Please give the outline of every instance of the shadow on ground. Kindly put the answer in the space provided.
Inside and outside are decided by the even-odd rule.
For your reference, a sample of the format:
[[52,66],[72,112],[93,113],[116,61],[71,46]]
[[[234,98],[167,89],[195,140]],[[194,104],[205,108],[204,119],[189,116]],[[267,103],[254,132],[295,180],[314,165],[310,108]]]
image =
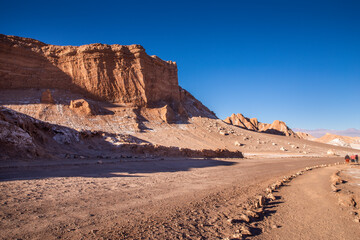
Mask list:
[[147,177],[140,174],[146,174],[164,172],[172,172],[189,171],[193,168],[202,168],[220,166],[231,166],[237,163],[236,162],[211,159],[188,159],[156,160],[140,160],[133,162],[125,162],[121,160],[103,163],[95,160],[91,160],[75,163],[64,162],[54,165],[49,165],[49,162],[45,163],[46,165],[29,166],[9,167],[0,168],[0,181],[24,180],[40,179],[62,177],[84,177],[99,178],[122,177]]

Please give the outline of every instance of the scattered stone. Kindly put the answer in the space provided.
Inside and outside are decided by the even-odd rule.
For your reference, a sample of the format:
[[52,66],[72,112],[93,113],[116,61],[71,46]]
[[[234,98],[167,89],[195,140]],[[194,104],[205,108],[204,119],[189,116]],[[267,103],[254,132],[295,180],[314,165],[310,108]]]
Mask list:
[[330,149],[327,151],[327,155],[337,155],[334,150]]
[[273,147],[274,146],[278,145],[276,143],[272,143]]
[[240,216],[240,220],[241,220],[248,223],[249,221],[250,223],[250,221],[249,217],[245,214],[241,214]]
[[242,234],[240,233],[235,233],[237,234],[233,234],[232,237],[233,238],[237,239],[241,239],[242,238]]
[[229,135],[227,132],[221,130],[219,133],[220,134],[224,136]]
[[276,198],[272,193],[269,193],[267,196],[267,198],[273,201],[277,199]]
[[279,228],[279,226],[275,224],[274,224],[270,227],[273,229]]
[[240,230],[242,234],[248,235],[252,235],[251,234],[249,227],[242,225],[244,226],[241,226]]
[[339,190],[336,186],[332,184],[331,187],[332,191],[334,192],[338,192]]
[[242,146],[244,144],[239,143],[241,142],[235,141],[234,145],[237,146]]
[[286,148],[282,147],[279,149],[282,151],[288,151]]
[[245,212],[247,216],[251,217],[252,218],[258,218],[259,217],[257,213],[253,211],[249,210]]
[[265,200],[266,200],[264,196],[259,196],[258,198],[258,202],[260,206],[264,206],[265,204]]

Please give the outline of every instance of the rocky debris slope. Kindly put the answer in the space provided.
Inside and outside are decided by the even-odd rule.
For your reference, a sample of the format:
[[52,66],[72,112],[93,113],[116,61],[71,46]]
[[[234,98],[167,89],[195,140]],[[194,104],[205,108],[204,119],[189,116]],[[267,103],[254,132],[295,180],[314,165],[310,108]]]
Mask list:
[[6,159],[15,157],[28,158],[40,157],[53,158],[61,157],[70,158],[104,158],[163,157],[216,157],[243,158],[241,151],[232,151],[225,149],[207,149],[197,150],[186,148],[170,147],[155,145],[137,138],[130,135],[107,133],[107,132],[84,130],[77,130],[41,121],[4,107],[0,106],[0,148],[1,154],[0,159]]
[[327,134],[320,138],[314,139],[314,141],[329,144],[336,146],[349,147],[356,149],[360,149],[360,137],[355,137],[343,136],[327,133]]
[[55,146],[61,144],[75,142],[79,140],[75,130],[43,122],[28,116],[0,106],[0,144],[1,158],[18,157],[26,158],[37,157],[48,157],[50,153],[54,150]]
[[250,119],[243,116],[243,115],[239,113],[237,114],[233,114],[229,117],[228,117],[224,120],[226,123],[241,127],[242,128],[259,132],[269,133],[272,134],[290,136],[298,138],[300,137],[290,129],[284,122],[277,120],[276,120],[271,124],[266,123],[262,123],[257,120],[257,118],[252,118]]

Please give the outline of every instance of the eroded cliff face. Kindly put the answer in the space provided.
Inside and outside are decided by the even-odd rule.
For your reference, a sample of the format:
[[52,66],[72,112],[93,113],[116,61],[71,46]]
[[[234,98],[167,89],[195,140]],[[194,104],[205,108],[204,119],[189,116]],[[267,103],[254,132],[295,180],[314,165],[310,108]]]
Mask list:
[[277,120],[276,120],[271,124],[266,123],[262,123],[257,120],[257,118],[252,118],[250,119],[243,116],[243,115],[239,113],[237,114],[233,114],[225,119],[224,122],[246,129],[254,131],[263,132],[272,134],[290,136],[298,138],[300,137],[288,127],[285,122]]
[[95,44],[80,46],[57,46],[47,44],[31,39],[12,36],[0,35],[0,89],[19,88],[59,88],[85,94],[90,97],[113,102],[129,104],[136,106],[153,106],[164,103],[170,104],[177,109],[180,99],[180,92],[177,75],[177,66],[175,62],[164,61],[155,56],[148,56],[141,45],[131,45],[127,46],[117,45]]

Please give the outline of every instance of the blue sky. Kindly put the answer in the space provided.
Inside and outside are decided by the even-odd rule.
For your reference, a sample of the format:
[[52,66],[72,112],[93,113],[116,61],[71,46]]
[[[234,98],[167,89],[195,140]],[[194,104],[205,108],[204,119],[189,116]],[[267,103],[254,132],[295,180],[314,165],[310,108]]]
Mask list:
[[79,45],[99,42],[109,44],[142,44],[149,55],[156,55],[165,60],[177,61],[179,72],[179,84],[190,92],[212,110],[221,118],[239,112],[250,117],[256,117],[263,122],[271,122],[276,119],[284,120],[291,127],[312,129],[321,128],[335,129],[360,128],[360,1],[333,0],[321,1],[272,0],[225,1],[104,1],[1,1],[0,6],[0,33],[33,38],[47,43],[59,45]]

